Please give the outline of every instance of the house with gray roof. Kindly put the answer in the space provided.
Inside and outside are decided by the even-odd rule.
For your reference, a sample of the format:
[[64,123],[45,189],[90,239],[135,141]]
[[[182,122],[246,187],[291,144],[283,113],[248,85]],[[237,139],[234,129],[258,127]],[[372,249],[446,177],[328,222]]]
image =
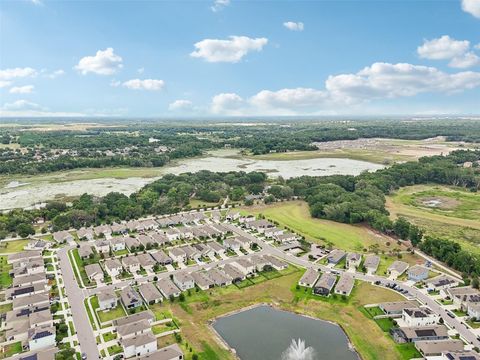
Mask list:
[[377,270],[380,263],[380,259],[379,256],[372,254],[370,254],[365,257],[364,266],[367,271],[367,273],[372,274],[374,274]]
[[107,259],[104,263],[104,267],[109,276],[113,278],[121,274],[123,270],[123,268],[122,264],[119,260],[115,259]]
[[110,239],[110,245],[112,249],[114,252],[126,250],[125,238],[123,237],[114,237]]
[[141,253],[143,254],[139,254],[136,256],[142,268],[149,271],[153,271],[153,267],[156,263],[156,262],[150,254],[151,253]]
[[335,287],[334,292],[336,294],[348,296],[350,295],[352,290],[353,290],[354,284],[354,279],[352,275],[348,273],[342,273]]
[[225,264],[222,270],[224,271],[227,276],[231,278],[233,283],[239,282],[245,280],[246,277],[244,273],[237,267],[231,264]]
[[413,265],[415,266],[410,267],[407,272],[409,280],[417,282],[422,281],[427,279],[429,275],[429,271],[426,267],[418,265]]
[[134,251],[138,249],[139,248],[141,244],[137,238],[129,237],[125,237],[125,243],[127,247],[130,251]]
[[99,304],[99,309],[102,310],[107,310],[112,309],[116,307],[118,303],[118,298],[116,294],[113,290],[107,288],[107,289],[103,290],[99,293],[98,293],[97,297]]
[[150,253],[154,260],[156,262],[160,265],[164,266],[165,265],[171,264],[173,261],[168,255],[167,256],[163,250],[160,250]]
[[126,309],[130,309],[139,307],[143,305],[143,303],[139,294],[130,286],[127,286],[121,290],[120,294],[120,298],[122,302]]
[[[464,350],[464,344],[461,340],[455,339],[445,339],[447,340],[429,341],[419,341],[415,342],[415,346],[418,351],[426,358],[438,356],[441,356],[443,352],[448,351],[460,351]],[[462,360],[473,360],[476,358],[470,359],[466,358]]]
[[347,268],[351,268],[355,269],[356,268],[361,265],[360,264],[362,259],[362,257],[360,254],[352,252],[351,252],[347,254],[346,258],[346,262]]
[[187,256],[185,252],[182,248],[178,247],[173,247],[175,248],[170,248],[168,254],[171,259],[175,262],[180,263],[186,263],[187,261]]
[[300,279],[298,284],[301,286],[312,288],[317,281],[320,276],[320,273],[316,270],[312,268],[308,268],[305,273],[304,273]]
[[286,269],[288,267],[288,263],[274,256],[268,254],[263,256],[265,260],[266,260],[270,263],[268,264],[274,268],[274,269],[278,271]]
[[84,268],[87,275],[90,281],[94,281],[98,284],[104,282],[104,274],[102,269],[98,263],[93,263],[95,264],[90,264],[85,266]]
[[78,230],[77,231],[77,236],[79,240],[81,240],[92,241],[94,238],[94,233],[92,228],[87,228],[83,227]]
[[442,274],[437,276],[430,279],[425,280],[425,284],[427,285],[427,289],[431,291],[438,291],[452,287],[456,287],[460,284],[460,280],[444,274]]
[[328,296],[332,290],[334,286],[336,281],[336,277],[334,274],[330,273],[323,273],[320,277],[316,284],[314,286],[313,290],[314,294],[319,295]]
[[391,277],[396,278],[401,275],[408,269],[409,265],[408,263],[401,261],[395,261],[388,267],[387,272]]
[[168,278],[161,278],[163,279],[159,279],[156,285],[164,297],[168,299],[171,296],[176,297],[180,296],[181,292],[181,290]]
[[194,281],[196,286],[202,290],[207,290],[214,287],[214,282],[207,276],[202,272],[194,272],[190,274]]
[[67,231],[59,231],[53,233],[53,237],[54,241],[60,244],[61,243],[70,242],[74,241],[74,238],[72,234],[71,234]]
[[177,344],[174,344],[167,346],[156,351],[147,354],[137,359],[141,360],[183,360],[184,356],[183,352]]
[[233,280],[224,273],[217,268],[212,268],[206,271],[206,275],[213,281],[216,286],[226,286],[231,285],[232,281]]
[[134,274],[139,271],[140,271],[140,263],[138,257],[134,255],[130,255],[132,256],[126,256],[121,259],[122,264],[125,269]]
[[185,272],[181,272],[181,273],[178,272],[173,275],[172,279],[176,286],[182,291],[186,291],[186,290],[194,288],[195,284],[193,279],[192,276]]
[[329,264],[337,264],[346,256],[346,252],[342,250],[337,249],[333,249],[326,257]]
[[93,255],[94,253],[90,244],[82,244],[78,249],[78,253],[81,259],[86,259]]
[[144,283],[140,285],[139,284],[138,290],[145,301],[147,304],[151,305],[155,303],[160,302],[163,300],[163,296],[153,283]]

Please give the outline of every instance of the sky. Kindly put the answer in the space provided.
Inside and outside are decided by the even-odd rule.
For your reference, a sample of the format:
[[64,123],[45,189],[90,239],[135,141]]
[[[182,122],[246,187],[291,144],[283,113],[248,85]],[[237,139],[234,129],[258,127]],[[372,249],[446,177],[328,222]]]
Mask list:
[[391,115],[480,114],[480,0],[410,0],[250,1],[228,0],[190,1],[100,1],[0,0],[0,117],[56,116],[185,117],[336,115]]

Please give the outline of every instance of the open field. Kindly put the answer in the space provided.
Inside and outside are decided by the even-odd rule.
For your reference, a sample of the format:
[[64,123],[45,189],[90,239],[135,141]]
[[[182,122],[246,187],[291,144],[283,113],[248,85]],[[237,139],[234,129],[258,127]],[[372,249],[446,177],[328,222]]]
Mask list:
[[217,288],[204,292],[192,292],[183,303],[177,301],[172,304],[155,305],[154,312],[171,311],[178,322],[181,329],[181,334],[185,341],[195,349],[203,349],[200,358],[209,360],[218,359],[233,359],[233,357],[216,342],[213,334],[208,327],[208,322],[217,317],[254,304],[263,303],[270,303],[282,309],[323,319],[338,322],[343,328],[364,359],[406,359],[399,350],[392,351],[395,347],[393,342],[377,325],[374,321],[367,321],[360,310],[367,303],[398,300],[402,299],[397,293],[388,290],[375,287],[365,283],[359,283],[354,290],[350,299],[346,300],[331,297],[327,299],[314,296],[301,289],[297,290],[295,286],[304,271],[296,271],[287,275],[263,282],[257,285],[239,289],[235,286],[230,286],[226,288]]
[[28,240],[14,240],[12,241],[4,241],[0,243],[0,254],[5,254],[14,253],[18,252],[23,251],[24,247],[30,241]]
[[[333,247],[337,247],[345,250],[354,251],[362,251],[372,245],[377,244],[381,250],[388,251],[398,246],[393,240],[383,235],[374,232],[363,226],[339,223],[332,221],[319,219],[311,217],[307,203],[303,201],[290,201],[288,202],[282,202],[271,205],[261,206],[245,207],[241,208],[241,212],[255,214],[255,215],[262,214],[267,218],[278,222],[281,226],[285,226],[302,235],[307,239],[315,243],[324,244],[331,243]],[[390,242],[390,246],[387,246],[387,242]]]
[[420,140],[406,140],[375,138],[369,139],[344,140],[324,142],[315,144],[319,150],[317,151],[300,151],[252,156],[251,158],[269,160],[294,160],[320,158],[346,158],[367,161],[382,164],[389,164],[395,162],[415,160],[423,156],[430,156],[443,154],[447,154],[453,150],[471,147],[475,145],[456,142],[446,142],[443,138],[439,138]]
[[[453,240],[458,242],[467,250],[480,254],[480,220],[480,198],[480,194],[467,192],[457,188],[433,185],[420,185],[403,188],[391,196],[387,197],[387,207],[393,219],[401,215],[425,229],[427,234],[430,235]],[[425,201],[429,204],[437,205],[433,208],[430,206],[425,206]]]

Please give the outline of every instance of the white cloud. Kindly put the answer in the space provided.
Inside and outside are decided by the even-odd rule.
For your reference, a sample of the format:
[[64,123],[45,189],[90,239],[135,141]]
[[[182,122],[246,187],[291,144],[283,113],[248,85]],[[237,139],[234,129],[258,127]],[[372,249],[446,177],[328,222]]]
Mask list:
[[37,71],[34,69],[29,67],[21,68],[17,68],[12,68],[8,69],[0,70],[0,80],[12,80],[18,78],[33,77],[37,75]]
[[137,70],[137,71],[139,74],[143,74],[145,69],[143,67],[138,69]]
[[459,57],[455,57],[450,61],[449,66],[456,68],[467,68],[475,66],[480,64],[480,59],[475,53],[471,52],[468,52]]
[[462,0],[462,8],[465,12],[469,13],[475,17],[480,18],[480,0]]
[[34,85],[27,85],[23,86],[18,86],[12,87],[9,91],[10,93],[15,94],[27,94],[32,93],[34,89]]
[[217,12],[221,10],[225,7],[229,5],[230,5],[230,0],[214,0],[214,2],[212,6],[211,5],[211,9],[213,12]]
[[0,81],[0,88],[7,87],[11,85],[11,81],[1,80]]
[[2,108],[4,110],[24,110],[41,109],[41,106],[35,103],[22,99],[23,100],[19,100],[12,102],[14,103],[5,103]]
[[352,110],[351,106],[366,106],[366,103],[380,99],[389,99],[413,96],[424,93],[436,93],[451,94],[480,86],[480,72],[465,71],[452,74],[443,72],[433,67],[429,67],[404,63],[393,64],[387,63],[375,63],[355,73],[349,73],[330,76],[326,80],[324,89],[300,88],[289,88],[276,91],[268,90],[263,90],[247,99],[243,99],[235,93],[220,94],[213,97],[210,111],[215,114],[242,115],[262,115],[283,114],[288,115],[325,113],[347,109]]
[[461,41],[450,38],[447,34],[439,38],[430,40],[425,40],[423,45],[417,48],[417,52],[421,58],[424,58],[434,60],[440,60],[451,59],[455,57],[461,56],[468,50],[470,46],[470,42],[466,40]]
[[40,0],[30,0],[32,4],[36,5],[37,6],[42,6],[44,5],[42,1]]
[[123,67],[122,61],[123,61],[121,57],[115,54],[113,48],[108,48],[106,49],[97,51],[96,55],[83,57],[79,62],[74,68],[80,72],[84,75],[89,73],[93,73],[101,75],[111,75],[115,73]]
[[237,114],[242,114],[242,108],[244,105],[244,100],[238,95],[234,93],[222,93],[217,95],[212,98],[211,111],[216,114],[228,114],[232,115]]
[[208,62],[226,62],[235,63],[239,61],[251,51],[261,51],[262,49],[268,42],[268,38],[250,38],[246,36],[230,36],[228,40],[212,39],[205,39],[194,44],[196,50],[189,55],[196,58],[202,58]]
[[304,26],[303,22],[295,22],[289,21],[283,23],[283,26],[292,31],[302,31],[304,30]]
[[179,99],[169,104],[169,110],[172,111],[179,111],[192,109],[193,105],[191,101],[182,99]]
[[456,40],[446,35],[442,36],[442,37],[430,40],[425,40],[423,45],[417,48],[417,52],[421,58],[424,58],[434,60],[450,60],[448,66],[456,68],[467,68],[480,64],[480,59],[474,52],[470,51],[470,42],[467,40]]
[[137,90],[141,90],[156,91],[160,90],[164,87],[165,83],[163,80],[149,79],[143,79],[145,80],[137,79],[133,79],[126,81],[121,85],[123,86],[130,89]]
[[54,79],[61,76],[65,74],[65,71],[63,69],[59,69],[54,71],[53,71],[50,73],[46,73],[44,76],[51,79]]

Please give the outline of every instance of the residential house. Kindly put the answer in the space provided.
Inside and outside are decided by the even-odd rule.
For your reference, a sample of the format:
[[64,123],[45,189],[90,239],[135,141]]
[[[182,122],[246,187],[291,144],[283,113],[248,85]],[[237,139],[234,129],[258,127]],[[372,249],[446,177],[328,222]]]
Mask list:
[[[448,340],[428,341],[419,341],[415,342],[415,346],[422,356],[426,358],[429,358],[441,356],[443,352],[448,351],[462,351],[464,348],[464,343],[460,340],[456,340],[446,339]],[[466,358],[463,360],[473,360],[476,358]]]
[[109,275],[110,277],[114,278],[121,274],[123,270],[123,267],[120,261],[116,259],[109,259],[105,261],[104,266],[104,267],[106,271]]
[[112,231],[109,225],[101,225],[94,227],[93,232],[94,230],[94,234],[98,237],[110,237],[112,233]]
[[153,268],[156,263],[156,262],[149,253],[143,253],[136,256],[142,268],[148,271],[153,272]]
[[141,295],[147,304],[148,303],[150,305],[154,304],[163,300],[163,296],[153,283],[145,283],[140,285],[139,285],[138,289]]
[[94,233],[92,228],[87,228],[83,227],[78,230],[77,231],[77,236],[79,240],[81,240],[92,241],[94,238]]
[[275,237],[280,235],[283,234],[283,230],[276,227],[271,227],[264,229],[264,232],[263,232],[266,238],[275,238]]
[[117,223],[113,223],[111,226],[111,230],[112,234],[124,234],[128,233],[128,228],[126,225],[126,224]]
[[442,274],[433,278],[425,280],[425,283],[429,291],[438,291],[453,287],[457,287],[460,283],[460,280],[458,280],[450,276],[443,274]]
[[157,283],[157,286],[163,296],[168,299],[171,296],[176,297],[180,296],[181,290],[179,290],[175,284],[168,278],[162,278],[164,279],[159,279]]
[[246,277],[244,273],[240,270],[238,266],[234,266],[233,264],[225,264],[222,270],[227,276],[231,278],[233,283],[239,282],[245,280]]
[[12,304],[12,310],[16,310],[29,308],[34,307],[41,307],[45,305],[50,305],[50,300],[48,291],[43,293],[35,294],[30,295],[13,299]]
[[248,216],[241,217],[238,219],[241,224],[246,224],[252,222],[256,220],[256,217],[252,215],[246,215]]
[[313,290],[314,294],[319,295],[328,296],[332,290],[334,286],[336,281],[336,277],[334,274],[328,273],[323,273],[320,277],[319,279],[314,286]]
[[147,248],[153,247],[153,244],[156,242],[149,236],[145,235],[141,234],[142,235],[138,235],[138,240],[144,247],[145,248],[149,247]]
[[163,250],[158,250],[160,251],[152,252],[151,255],[156,262],[161,265],[164,266],[172,263],[173,261],[168,255],[167,256]]
[[128,324],[132,324],[146,320],[151,325],[155,320],[155,316],[153,312],[149,310],[145,311],[143,311],[135,314],[126,316],[112,321],[113,326],[118,327],[123,326]]
[[242,246],[242,245],[240,242],[233,238],[228,238],[223,241],[223,244],[225,248],[233,251],[239,251]]
[[110,242],[105,240],[98,240],[94,242],[94,247],[98,254],[108,254],[110,250]]
[[362,260],[362,256],[360,254],[351,252],[347,254],[346,259],[346,267],[348,268],[355,269],[360,266],[361,260]]
[[270,255],[264,255],[263,258],[268,261],[270,266],[274,269],[278,271],[285,270],[288,266],[288,264],[284,261],[274,256]]
[[56,330],[54,326],[40,326],[38,327],[33,327],[28,330],[28,347],[30,351],[35,351],[52,347],[56,346],[56,339],[55,341],[56,334]]
[[10,300],[28,296],[42,293],[47,290],[46,288],[46,284],[44,283],[35,283],[37,284],[29,285],[25,285],[21,287],[12,287],[6,290],[5,295],[6,300]]
[[403,310],[406,309],[411,309],[418,308],[418,304],[416,302],[410,301],[398,301],[396,302],[389,302],[381,303],[378,305],[381,310],[387,315],[389,315],[393,317],[399,317],[403,314]]
[[242,236],[238,236],[234,239],[241,244],[239,245],[244,249],[250,249],[254,242],[252,239]]
[[12,283],[13,288],[18,287],[22,287],[30,285],[38,284],[42,284],[46,285],[47,284],[47,280],[45,276],[45,274],[31,274],[33,275],[29,275],[18,277],[13,278]]
[[189,245],[185,245],[180,247],[180,248],[185,254],[187,259],[190,259],[194,260],[200,258],[201,255],[200,254],[196,249]]
[[121,260],[123,267],[133,274],[137,273],[140,269],[140,263],[138,257],[139,256],[132,255],[130,256],[126,256],[121,259]]
[[379,256],[372,254],[370,254],[365,257],[365,259],[364,264],[363,264],[368,274],[373,274],[377,271],[380,261],[380,260]]
[[53,233],[53,237],[54,241],[60,244],[68,242],[72,242],[74,241],[74,237],[67,231],[59,231]]
[[417,282],[422,281],[427,279],[429,275],[429,271],[428,268],[419,265],[415,265],[411,267],[410,267],[407,272],[409,280]]
[[166,230],[165,233],[166,238],[171,242],[180,239],[180,232],[176,229],[178,228],[170,228]]
[[238,267],[243,274],[248,275],[255,273],[256,269],[256,267],[254,263],[253,263],[249,260],[245,258],[238,258],[234,263],[235,266]]
[[308,268],[301,278],[300,279],[298,283],[301,286],[312,288],[317,281],[320,276],[320,273],[316,270],[312,268]]
[[206,271],[206,275],[210,278],[211,282],[212,280],[216,286],[227,286],[232,284],[232,279],[228,277],[225,273],[221,271],[217,268],[212,268]]
[[327,256],[327,262],[330,264],[337,264],[346,256],[346,252],[342,250],[337,249],[333,249]]
[[145,355],[139,358],[139,360],[181,360],[185,359],[184,356],[183,352],[177,344],[173,344],[168,346],[167,346],[156,351],[157,352],[152,352]]
[[140,296],[131,286],[126,286],[128,287],[123,288],[120,293],[120,298],[122,302],[126,309],[130,309],[139,307],[143,305],[143,303]]
[[166,245],[166,244],[170,243],[165,234],[156,232],[149,232],[148,234],[153,240],[156,243],[160,246]]
[[21,266],[25,266],[27,264],[32,261],[39,260],[43,260],[42,256],[42,252],[40,251],[34,250],[36,251],[24,251],[16,253],[10,254],[8,255],[7,262],[15,266],[17,265]]
[[120,343],[121,343],[123,350],[124,357],[127,358],[134,356],[142,356],[151,353],[155,352],[157,349],[157,340],[155,336],[150,332],[139,336],[133,337],[126,339],[122,339]]
[[230,221],[234,221],[240,218],[240,213],[237,211],[229,210],[226,215],[226,220]]
[[202,290],[207,290],[214,287],[214,282],[207,276],[202,272],[194,272],[190,274],[194,281],[196,286]]
[[448,329],[443,325],[434,325],[430,326],[410,327],[403,327],[397,328],[392,330],[394,340],[399,343],[412,342],[431,340],[431,341],[438,340],[448,339]]
[[297,235],[293,233],[289,232],[286,232],[276,235],[273,237],[276,242],[280,243],[284,243],[296,240],[297,239]]
[[334,292],[336,294],[348,296],[350,295],[352,290],[353,290],[355,280],[354,279],[352,275],[348,273],[342,273],[335,287]]
[[207,243],[207,245],[214,251],[215,255],[225,255],[225,249],[222,245],[215,241],[212,241]]
[[97,283],[97,285],[104,282],[104,274],[102,269],[98,263],[93,263],[95,264],[90,264],[85,266],[85,271],[89,280]]
[[434,325],[438,323],[441,317],[428,308],[406,308],[408,309],[403,309],[402,314],[402,319],[405,324],[410,327],[416,327]]
[[34,239],[34,240],[29,241],[25,247],[24,246],[24,250],[38,250],[43,251],[48,249],[52,247],[52,243],[47,241],[39,240]]
[[97,296],[100,310],[108,310],[117,307],[118,302],[118,298],[116,294],[113,290],[109,289],[105,289],[100,292]]
[[443,360],[480,360],[480,355],[479,353],[472,350],[461,350],[457,351],[443,351],[440,359]]
[[129,237],[125,237],[125,244],[128,249],[133,252],[137,250],[138,250],[141,245],[141,244],[137,238]]
[[269,261],[266,260],[263,256],[257,255],[256,254],[254,255],[249,257],[249,261],[253,264],[254,268],[253,272],[258,271],[263,271],[265,267],[265,266],[270,265]]
[[176,273],[174,274],[172,279],[176,286],[182,291],[186,291],[186,290],[194,288],[195,285],[194,280],[188,273],[182,272],[184,273]]
[[247,228],[252,229],[260,233],[264,233],[265,229],[272,228],[274,227],[274,224],[273,224],[267,220],[261,219],[262,220],[257,220],[246,222],[246,224],[245,224]]
[[116,252],[125,250],[126,249],[125,238],[121,237],[114,237],[110,239],[110,244],[112,251]]
[[467,305],[467,313],[470,318],[475,320],[476,321],[480,321],[480,304],[478,303],[470,303],[468,304]]
[[187,261],[187,257],[185,251],[183,251],[180,247],[170,248],[168,254],[169,256],[174,262],[179,263],[186,263]]
[[93,255],[94,253],[90,244],[81,244],[78,249],[78,253],[81,259],[86,259]]
[[401,261],[394,261],[388,268],[386,273],[395,278],[396,278],[401,275],[408,269],[409,265],[408,263]]

